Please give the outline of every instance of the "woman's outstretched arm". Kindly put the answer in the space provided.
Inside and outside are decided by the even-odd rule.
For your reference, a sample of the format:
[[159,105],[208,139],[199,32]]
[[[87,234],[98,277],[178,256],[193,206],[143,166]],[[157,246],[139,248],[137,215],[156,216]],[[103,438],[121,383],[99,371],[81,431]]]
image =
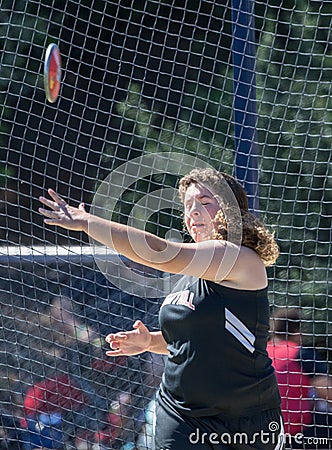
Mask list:
[[39,212],[44,215],[46,224],[63,227],[69,230],[83,231],[93,239],[116,251],[134,262],[168,273],[184,274],[217,282],[230,281],[235,288],[255,289],[263,286],[266,281],[265,269],[259,256],[250,249],[225,241],[211,239],[201,242],[188,243],[168,241],[151,233],[122,224],[104,219],[86,212],[83,203],[77,208],[71,206],[50,188],[48,192],[51,198],[40,197],[40,202],[50,209],[40,208]]

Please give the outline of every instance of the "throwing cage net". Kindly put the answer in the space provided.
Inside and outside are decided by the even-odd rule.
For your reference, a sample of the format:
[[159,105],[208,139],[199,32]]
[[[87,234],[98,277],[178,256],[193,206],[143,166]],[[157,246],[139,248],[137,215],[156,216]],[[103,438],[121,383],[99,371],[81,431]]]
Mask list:
[[[179,177],[194,167],[210,166],[241,177],[250,189],[254,209],[274,232],[282,254],[269,272],[269,296],[273,313],[298,308],[305,345],[315,348],[325,363],[331,361],[331,312],[329,286],[331,275],[331,154],[332,122],[331,84],[332,6],[330,2],[304,1],[263,2],[199,1],[84,1],[1,0],[0,23],[1,34],[0,77],[1,118],[0,205],[0,279],[1,335],[0,388],[4,445],[10,448],[24,444],[24,448],[151,448],[153,400],[163,369],[163,358],[147,354],[129,358],[106,358],[104,338],[109,332],[130,329],[137,318],[153,329],[158,329],[158,310],[170,280],[166,276],[135,266],[89,241],[85,235],[47,226],[38,212],[39,198],[50,186],[76,206],[81,202],[107,212],[106,216],[177,240],[183,229],[181,209],[174,195]],[[43,76],[46,48],[53,42],[59,47],[62,59],[60,95],[54,103],[46,101]]]

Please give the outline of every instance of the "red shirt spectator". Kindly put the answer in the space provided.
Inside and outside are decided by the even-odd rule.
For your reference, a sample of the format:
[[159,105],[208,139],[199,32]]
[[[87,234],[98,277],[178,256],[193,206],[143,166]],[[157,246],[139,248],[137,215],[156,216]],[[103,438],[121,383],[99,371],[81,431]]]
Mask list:
[[312,386],[312,382],[310,377],[304,373],[298,358],[300,348],[297,343],[287,340],[275,342],[270,341],[267,348],[269,356],[272,360],[276,373],[280,393],[282,400],[281,406],[284,420],[285,432],[294,436],[298,433],[303,433],[305,426],[312,424],[311,401],[310,391]]
[[26,416],[31,416],[37,413],[43,413],[50,414],[67,410],[77,410],[87,403],[87,402],[81,389],[74,384],[67,375],[60,376],[44,380],[34,385],[27,390],[24,400],[24,407]]

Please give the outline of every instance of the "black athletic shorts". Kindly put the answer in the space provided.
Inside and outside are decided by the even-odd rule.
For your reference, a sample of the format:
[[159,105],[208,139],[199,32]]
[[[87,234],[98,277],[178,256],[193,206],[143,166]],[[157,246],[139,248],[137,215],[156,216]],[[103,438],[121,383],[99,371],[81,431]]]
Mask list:
[[280,450],[284,449],[284,432],[280,408],[264,411],[257,415],[245,417],[227,417],[223,416],[191,417],[180,414],[174,409],[167,404],[158,396],[156,408],[155,439],[155,450],[243,450],[256,449],[263,450]]

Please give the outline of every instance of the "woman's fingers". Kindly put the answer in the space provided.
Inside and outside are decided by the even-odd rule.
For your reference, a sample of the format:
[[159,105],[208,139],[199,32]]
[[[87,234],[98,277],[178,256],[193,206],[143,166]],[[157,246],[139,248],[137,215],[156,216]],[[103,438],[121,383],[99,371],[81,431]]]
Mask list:
[[82,202],[78,208],[70,206],[56,192],[49,188],[48,193],[50,195],[51,199],[40,196],[39,201],[49,209],[43,208],[39,208],[39,212],[44,216],[44,223],[49,225],[60,226],[68,230],[79,231],[83,231],[87,228],[88,220],[88,215],[85,210],[85,206]]
[[139,331],[140,332],[144,332],[148,331],[147,327],[139,320],[136,320],[133,326],[134,329]]
[[55,211],[52,211],[41,208],[40,207],[38,211],[44,216],[44,223],[48,225],[61,225],[61,217],[59,216],[59,212]]
[[124,354],[123,350],[119,349],[117,350],[110,350],[105,352],[107,356],[115,356],[122,355]]
[[113,341],[109,343],[110,347],[110,348],[112,351],[116,351],[120,349],[120,345],[118,341]]
[[112,333],[108,335],[107,335],[105,339],[107,343],[111,344],[112,342],[117,341],[123,341],[127,339],[127,338],[126,334],[120,333]]
[[58,209],[53,208],[53,211],[48,209],[40,208],[38,210],[44,217],[44,223],[50,225],[60,225],[60,226],[64,223],[64,219],[69,220],[67,219],[71,219],[71,217],[68,211],[64,208],[56,208]]
[[105,355],[111,356],[124,355],[128,356],[135,355],[139,354],[143,352],[148,348],[148,344],[147,339],[149,335],[149,331],[141,321],[137,320],[134,324],[132,330],[128,331],[115,333],[111,333],[105,337],[105,341],[109,344],[111,349]]
[[[52,209],[53,211],[65,210],[68,205],[67,205],[66,201],[59,196],[56,192],[51,189],[48,189],[48,193],[50,196],[52,200],[49,199],[42,196],[39,197],[40,202]],[[84,206],[79,209],[84,210]]]
[[52,209],[52,210],[57,211],[60,209],[60,205],[57,203],[46,198],[41,196],[42,197],[39,197],[40,202],[46,206],[47,206]]
[[59,205],[66,205],[66,201],[59,196],[53,189],[48,189],[48,193],[50,196],[54,201],[56,203]]
[[105,340],[109,343],[111,350],[107,351],[106,350],[106,355],[109,356],[116,356],[122,354],[123,354],[123,350],[121,347],[121,343],[122,343],[128,338],[124,335],[121,336],[112,334],[113,335],[108,335]]
[[114,335],[114,340],[110,340],[109,342],[110,348],[112,350],[106,351],[106,355],[109,356],[115,356],[119,355],[123,353],[123,350],[121,349],[121,345],[118,339],[117,341]]
[[140,320],[136,320],[134,324],[133,323],[133,328],[136,329],[140,328],[141,324],[142,325],[144,326],[142,322]]
[[52,211],[41,208],[39,208],[38,211],[46,217],[50,218],[51,219],[57,219],[58,217],[58,212],[56,211]]

